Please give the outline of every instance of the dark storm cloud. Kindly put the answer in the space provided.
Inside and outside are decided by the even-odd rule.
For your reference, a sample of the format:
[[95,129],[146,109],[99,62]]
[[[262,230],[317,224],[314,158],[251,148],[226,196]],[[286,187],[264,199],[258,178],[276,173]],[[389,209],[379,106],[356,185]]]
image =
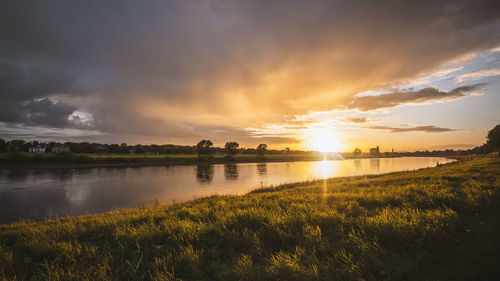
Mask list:
[[[0,91],[2,99],[9,101],[25,101],[35,98],[39,98],[65,90],[70,88],[71,84],[71,76],[65,75],[64,71],[52,69],[48,65],[42,67],[25,62],[26,63],[4,60],[0,59]],[[2,48],[0,44],[0,49]]]
[[[360,92],[393,85],[399,81],[411,78],[467,53],[497,46],[500,42],[498,18],[499,2],[495,1],[242,1],[19,1],[0,2],[0,121],[52,127],[81,126],[75,122],[64,122],[73,110],[88,112],[93,118],[92,129],[105,132],[151,136],[169,136],[193,138],[206,130],[207,123],[217,126],[230,124],[244,128],[279,114],[295,115],[317,110],[331,110]],[[453,93],[457,98],[464,90]]]
[[55,94],[70,89],[71,83],[71,79],[61,72],[35,67],[28,64],[18,64],[4,61],[0,61],[0,92],[2,101],[0,104],[0,121],[30,125],[44,125],[50,127],[64,127],[69,126],[68,118],[74,111],[77,107],[61,103],[55,103],[47,98],[48,95]]
[[76,107],[60,103],[55,103],[47,98],[42,98],[44,99],[30,101],[23,104],[25,111],[22,122],[29,125],[45,125],[55,127],[64,127],[68,126],[68,117],[75,111]]
[[50,142],[51,141],[102,141],[104,140],[112,142],[114,140],[116,143],[116,139],[105,139],[102,133],[95,131],[82,130],[78,129],[57,128],[35,127],[27,125],[0,122],[0,137],[6,139],[20,139],[29,140],[33,139]]
[[425,103],[423,102],[442,100],[448,100],[461,98],[467,96],[463,93],[479,89],[486,84],[475,84],[477,85],[462,86],[449,91],[442,91],[433,87],[429,87],[423,88],[417,91],[399,91],[391,93],[372,96],[366,96],[354,97],[351,103],[346,106],[347,109],[357,109],[361,111],[367,111],[379,109],[395,107],[401,105],[406,104]]
[[387,131],[392,133],[411,132],[416,132],[435,133],[448,132],[452,131],[456,131],[458,130],[447,128],[443,128],[431,125],[427,125],[429,126],[406,127],[400,128],[402,127],[381,126],[375,126],[363,127],[363,128],[375,130],[380,130]]

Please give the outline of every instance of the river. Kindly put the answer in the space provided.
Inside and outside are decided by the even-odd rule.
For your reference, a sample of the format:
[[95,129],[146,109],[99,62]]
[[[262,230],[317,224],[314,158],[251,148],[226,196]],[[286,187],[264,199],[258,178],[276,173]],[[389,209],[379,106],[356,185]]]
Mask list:
[[156,200],[161,203],[179,202],[214,194],[243,194],[260,187],[309,180],[336,177],[377,174],[436,166],[436,162],[447,163],[454,160],[438,157],[404,157],[400,158],[381,158],[326,161],[222,164],[210,165],[191,165],[114,168],[46,169],[23,170],[19,169],[0,169],[0,223],[8,223],[26,219],[37,220],[62,216],[105,212],[118,208],[134,207],[151,204]]

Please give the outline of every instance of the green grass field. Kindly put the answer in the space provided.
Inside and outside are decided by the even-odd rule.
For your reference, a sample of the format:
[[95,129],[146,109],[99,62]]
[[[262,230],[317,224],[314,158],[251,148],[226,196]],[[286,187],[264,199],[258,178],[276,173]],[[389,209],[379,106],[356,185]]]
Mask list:
[[[33,154],[23,153],[0,153],[0,164],[44,164],[59,163],[82,164],[101,164],[106,163],[111,164],[115,163],[120,164],[149,164],[195,164],[200,162],[196,154],[168,154],[152,155],[138,154],[134,155],[124,154],[112,154],[82,153],[65,153],[57,154],[53,153]],[[225,162],[248,162],[265,161],[269,162],[276,161],[307,161],[322,160],[322,155],[317,153],[305,153],[295,154],[267,154],[263,158],[259,158],[254,154],[242,154],[234,155],[232,159],[226,159],[224,155],[212,155],[210,162],[220,163]]]
[[[0,279],[9,280],[436,280],[430,271],[441,262],[454,263],[454,252],[470,231],[467,226],[479,218],[495,212],[500,198],[500,158],[481,158],[475,160],[450,164],[434,168],[378,176],[332,179],[310,183],[294,184],[258,190],[243,196],[215,196],[172,205],[120,210],[103,214],[64,218],[39,222],[28,222],[0,226]],[[498,256],[486,257],[498,261]]]
[[[93,164],[104,165],[151,165],[190,164],[196,164],[202,162],[221,163],[240,162],[259,162],[304,161],[314,161],[323,160],[325,156],[323,153],[315,152],[306,152],[287,154],[265,154],[263,158],[259,157],[255,154],[237,154],[228,159],[226,155],[212,155],[209,160],[200,160],[196,154],[162,154],[158,155],[152,154],[134,154],[136,155],[124,154],[96,153],[65,153],[57,154],[53,153],[31,154],[23,152],[16,152],[14,153],[0,153],[0,165],[22,165],[26,164],[30,165],[65,164],[82,164],[88,166]],[[326,153],[327,160],[334,160],[358,158],[389,157],[382,155],[374,156],[369,154],[355,155],[351,153],[342,153],[342,155],[333,153]]]
[[[143,158],[150,159],[162,159],[167,158],[173,160],[197,160],[197,154],[171,154],[151,155],[147,155],[139,154],[141,155],[118,154],[90,154],[81,153],[80,155],[92,158],[102,159],[111,158],[134,159],[139,159]],[[269,160],[284,160],[303,159],[308,157],[316,160],[317,156],[313,155],[309,153],[305,153],[301,154],[292,155],[280,154],[268,154],[264,157]],[[235,161],[254,161],[258,156],[254,154],[238,154],[233,156]],[[225,155],[213,155],[214,160],[220,160],[224,159]]]

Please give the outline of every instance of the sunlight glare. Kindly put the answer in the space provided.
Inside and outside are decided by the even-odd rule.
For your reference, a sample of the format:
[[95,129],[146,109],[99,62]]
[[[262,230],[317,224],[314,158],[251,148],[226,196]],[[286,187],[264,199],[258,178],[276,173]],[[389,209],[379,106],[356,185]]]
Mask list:
[[306,147],[311,150],[323,152],[338,152],[343,148],[343,144],[341,140],[340,134],[327,129],[319,129],[311,131],[305,135],[306,143]]
[[322,179],[326,179],[332,177],[336,175],[338,170],[338,162],[334,161],[329,161],[323,160],[325,161],[318,161],[314,162],[313,166],[313,170],[316,178]]

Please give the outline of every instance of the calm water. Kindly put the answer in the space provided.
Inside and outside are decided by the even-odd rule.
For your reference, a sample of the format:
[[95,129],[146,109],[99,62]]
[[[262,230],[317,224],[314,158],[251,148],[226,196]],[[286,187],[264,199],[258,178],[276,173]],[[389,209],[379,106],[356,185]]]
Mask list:
[[435,157],[405,157],[399,158],[364,159],[336,161],[226,164],[204,166],[200,165],[159,167],[116,168],[24,170],[0,170],[0,223],[7,223],[23,219],[39,220],[44,218],[60,216],[103,212],[121,207],[135,207],[144,204],[150,204],[156,199],[161,203],[178,202],[213,194],[243,194],[260,187],[264,186],[330,177],[385,173],[394,171],[409,170],[435,166],[437,162],[446,163],[453,160]]

